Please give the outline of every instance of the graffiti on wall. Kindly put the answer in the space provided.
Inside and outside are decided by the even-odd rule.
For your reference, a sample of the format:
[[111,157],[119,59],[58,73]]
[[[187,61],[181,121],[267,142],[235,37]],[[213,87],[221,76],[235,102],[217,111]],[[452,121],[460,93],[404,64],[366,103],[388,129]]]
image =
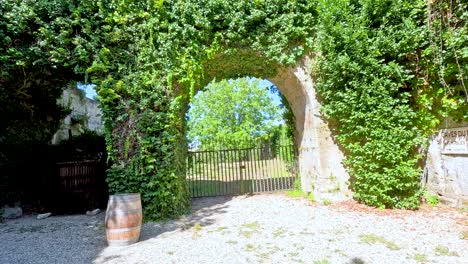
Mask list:
[[458,128],[443,129],[441,132],[442,138],[442,154],[468,154],[468,127],[460,127]]

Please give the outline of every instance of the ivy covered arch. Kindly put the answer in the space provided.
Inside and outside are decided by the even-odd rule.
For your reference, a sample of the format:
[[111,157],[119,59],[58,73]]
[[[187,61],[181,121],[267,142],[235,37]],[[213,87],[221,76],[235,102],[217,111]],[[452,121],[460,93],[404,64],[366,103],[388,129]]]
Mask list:
[[[99,85],[98,93],[101,97],[107,128],[108,149],[114,166],[109,171],[108,180],[110,189],[115,192],[128,191],[141,192],[147,218],[165,217],[180,213],[187,206],[188,196],[184,170],[186,146],[183,118],[189,101],[195,92],[214,78],[221,79],[248,75],[262,78],[275,77],[280,65],[292,65],[303,55],[305,44],[313,29],[316,10],[315,3],[307,1],[260,1],[256,2],[244,1],[233,3],[226,1],[176,1],[131,8],[123,17],[133,16],[142,23],[133,25],[142,32],[136,37],[135,54],[125,58],[139,67],[124,67],[111,74],[106,74],[94,79]],[[113,64],[112,50],[102,49],[99,57],[88,70],[88,74],[101,75],[106,67]]]
[[204,80],[231,78],[246,76],[255,76],[256,78],[267,79],[276,85],[287,101],[294,117],[295,141],[299,156],[298,164],[302,191],[311,192],[320,200],[324,199],[339,200],[350,196],[349,187],[349,176],[344,167],[343,162],[344,156],[332,138],[331,132],[325,120],[320,112],[320,104],[317,98],[312,70],[313,62],[311,56],[305,55],[294,65],[289,67],[276,62],[271,62],[254,51],[244,49],[240,50],[231,50],[228,54],[222,53],[216,55],[211,59],[203,63]]
[[[296,128],[302,126],[303,135],[299,136],[304,162],[303,189],[332,193],[336,190],[345,193],[347,175],[343,167],[331,165],[345,163],[356,199],[370,205],[382,207],[418,208],[420,194],[419,177],[421,170],[419,163],[427,138],[446,116],[468,120],[467,78],[468,74],[467,5],[465,1],[387,0],[370,1],[366,0],[261,0],[255,1],[201,0],[188,1],[64,0],[23,1],[5,0],[0,8],[0,40],[0,88],[15,87],[21,92],[23,81],[18,81],[18,73],[31,72],[39,84],[43,71],[65,73],[54,85],[59,88],[68,79],[91,81],[96,84],[104,116],[107,146],[111,168],[107,174],[111,192],[141,192],[146,219],[168,217],[182,213],[188,207],[188,195],[184,175],[185,142],[183,115],[188,102],[196,89],[215,77],[230,78],[239,75],[250,75],[269,79],[277,85],[296,109]],[[337,189],[319,190],[330,179],[338,179]],[[339,153],[335,139],[345,155]],[[327,127],[323,119],[334,125]]]

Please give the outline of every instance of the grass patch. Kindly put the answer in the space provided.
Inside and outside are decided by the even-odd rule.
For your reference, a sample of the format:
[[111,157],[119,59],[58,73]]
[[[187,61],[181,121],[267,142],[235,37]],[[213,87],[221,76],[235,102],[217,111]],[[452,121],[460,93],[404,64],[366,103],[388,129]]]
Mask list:
[[195,239],[199,236],[199,234],[202,229],[202,227],[200,223],[195,223],[193,227],[193,234],[192,238]]
[[335,188],[328,189],[327,193],[328,192],[331,193],[335,193],[340,191],[340,187],[337,183],[334,187]]
[[447,246],[438,245],[434,250],[436,254],[436,255],[443,256],[459,256],[457,252],[453,251],[452,250],[451,252]]
[[299,250],[303,250],[305,247],[299,244],[295,243],[294,242],[293,247],[294,247]]
[[344,257],[347,257],[348,255],[339,249],[335,249],[334,252],[339,254]]
[[243,225],[242,226],[242,227],[256,230],[260,228],[260,224],[256,221],[255,222],[247,223]]
[[321,260],[316,260],[312,263],[315,264],[330,264],[330,261],[327,259],[323,259]]
[[268,262],[270,262],[271,256],[281,250],[280,249],[280,248],[276,246],[272,246],[274,247],[267,247],[265,252],[257,254],[257,258],[258,257]]
[[425,199],[427,204],[431,205],[432,206],[437,206],[439,203],[439,198],[437,194],[435,194],[431,193],[426,190],[425,192],[424,190],[423,196]]
[[251,238],[253,234],[258,232],[260,228],[260,224],[256,221],[254,222],[243,224],[239,232],[242,235],[247,238]]
[[280,228],[278,229],[273,232],[273,236],[274,238],[283,237],[286,232],[287,232],[286,229],[282,228]]
[[301,190],[294,189],[286,192],[287,196],[291,197],[292,198],[304,198],[310,201],[315,202],[315,195],[314,197],[313,193],[306,193]]
[[265,252],[263,253],[257,254],[257,258],[258,257],[265,260],[269,260],[270,256],[271,255],[267,252]]
[[324,199],[323,202],[324,205],[329,205],[333,203],[328,199]]
[[468,230],[463,231],[460,235],[460,238],[463,240],[468,240]]
[[304,261],[300,259],[296,259],[292,258],[291,261],[293,261],[297,263],[302,263],[300,264],[305,263]]
[[428,262],[427,256],[424,254],[416,254],[411,258],[418,262]]
[[294,189],[293,190],[289,190],[286,192],[288,196],[294,198],[298,198],[303,197],[304,193],[302,190],[298,190]]
[[218,227],[216,230],[216,232],[222,233],[220,234],[222,235],[229,234],[230,232],[228,229],[228,227],[220,226],[222,227]]
[[308,231],[307,229],[303,229],[303,230],[299,232],[299,234],[304,235],[314,235],[314,232]]
[[222,232],[228,229],[228,227],[220,226],[222,227],[218,227],[217,230],[218,232]]
[[229,240],[225,243],[232,245],[236,245],[238,242],[233,240]]
[[314,193],[310,193],[306,195],[305,198],[310,201],[313,202],[317,201],[316,200],[314,195],[312,194]]
[[239,233],[245,237],[247,238],[251,238],[252,236],[255,232],[256,231],[248,230],[240,230]]
[[248,243],[250,244],[246,244],[246,250],[251,252],[257,250],[257,247],[255,245]]
[[388,248],[392,250],[397,250],[402,249],[393,242],[385,239],[384,237],[373,234],[362,234],[358,236],[360,237],[361,242],[369,244],[374,244],[379,243],[384,245]]
[[312,194],[314,193],[307,193],[301,190],[299,181],[296,181],[294,184],[294,189],[286,191],[286,195],[293,198],[304,198],[310,201],[315,202],[316,200],[314,195]]

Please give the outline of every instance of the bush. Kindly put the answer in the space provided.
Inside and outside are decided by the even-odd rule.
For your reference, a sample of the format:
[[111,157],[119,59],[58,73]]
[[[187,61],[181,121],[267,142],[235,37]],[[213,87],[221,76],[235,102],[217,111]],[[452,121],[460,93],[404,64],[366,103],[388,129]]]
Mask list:
[[426,202],[428,204],[432,206],[437,206],[439,203],[439,198],[437,194],[435,194],[431,193],[426,190],[423,195]]

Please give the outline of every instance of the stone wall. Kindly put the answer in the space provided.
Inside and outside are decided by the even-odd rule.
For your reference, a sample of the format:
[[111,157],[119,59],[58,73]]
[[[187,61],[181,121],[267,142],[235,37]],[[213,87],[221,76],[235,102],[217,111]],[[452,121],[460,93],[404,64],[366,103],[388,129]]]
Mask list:
[[99,134],[103,134],[103,127],[102,114],[99,102],[95,100],[87,98],[82,90],[80,90],[75,87],[70,87],[63,91],[62,97],[58,101],[58,103],[71,109],[72,111],[63,121],[59,130],[53,135],[52,144],[56,144],[63,140],[67,140],[69,136],[70,131],[73,137],[80,134],[87,130],[95,131]]
[[[312,62],[311,58],[306,56],[295,67],[278,69],[278,73],[275,77],[270,79],[279,89],[288,101],[295,117],[296,134],[295,138],[299,153],[298,161],[302,189],[307,192],[313,192],[318,200],[328,200],[335,201],[351,198],[351,192],[349,188],[349,176],[343,164],[344,156],[336,143],[329,127],[320,112],[320,104],[317,98],[311,71]],[[428,190],[439,195],[441,200],[455,206],[468,208],[468,123],[457,123],[447,119],[442,125],[439,132],[431,139],[426,156],[423,179],[423,183]],[[78,135],[86,129],[102,133],[103,129],[102,114],[97,101],[85,97],[83,92],[71,86],[64,93],[59,103],[72,108],[72,113],[65,118],[59,131],[54,135],[53,142],[55,144],[69,137],[69,131],[74,135]],[[74,117],[85,117],[85,122],[77,123],[73,122]]]
[[[278,75],[270,79],[279,89],[288,101],[295,117],[296,133],[296,144],[299,150],[299,167],[302,189],[307,192],[313,192],[318,200],[343,200],[351,197],[352,193],[349,189],[349,176],[343,164],[344,156],[334,139],[329,126],[320,113],[320,103],[315,92],[313,75],[311,71],[312,59],[306,56],[303,60],[298,63],[295,67],[278,69]],[[423,185],[430,191],[438,194],[442,201],[458,207],[468,208],[468,123],[457,123],[447,119],[442,125],[439,132],[432,138],[426,154],[425,165],[423,179]]]
[[463,208],[468,208],[468,123],[457,123],[447,119],[442,125],[438,133],[434,135],[430,142],[426,158],[423,183],[430,192],[437,193],[442,201],[451,205]]
[[349,176],[343,165],[344,156],[335,141],[328,126],[320,112],[320,104],[317,98],[311,71],[312,62],[311,58],[307,56],[294,67],[278,69],[278,75],[268,80],[275,84],[288,101],[295,117],[296,129],[296,133],[295,137],[299,152],[299,171],[301,178],[301,186],[303,191],[312,192],[318,200],[325,200],[336,201],[351,198],[351,192],[349,189]]

